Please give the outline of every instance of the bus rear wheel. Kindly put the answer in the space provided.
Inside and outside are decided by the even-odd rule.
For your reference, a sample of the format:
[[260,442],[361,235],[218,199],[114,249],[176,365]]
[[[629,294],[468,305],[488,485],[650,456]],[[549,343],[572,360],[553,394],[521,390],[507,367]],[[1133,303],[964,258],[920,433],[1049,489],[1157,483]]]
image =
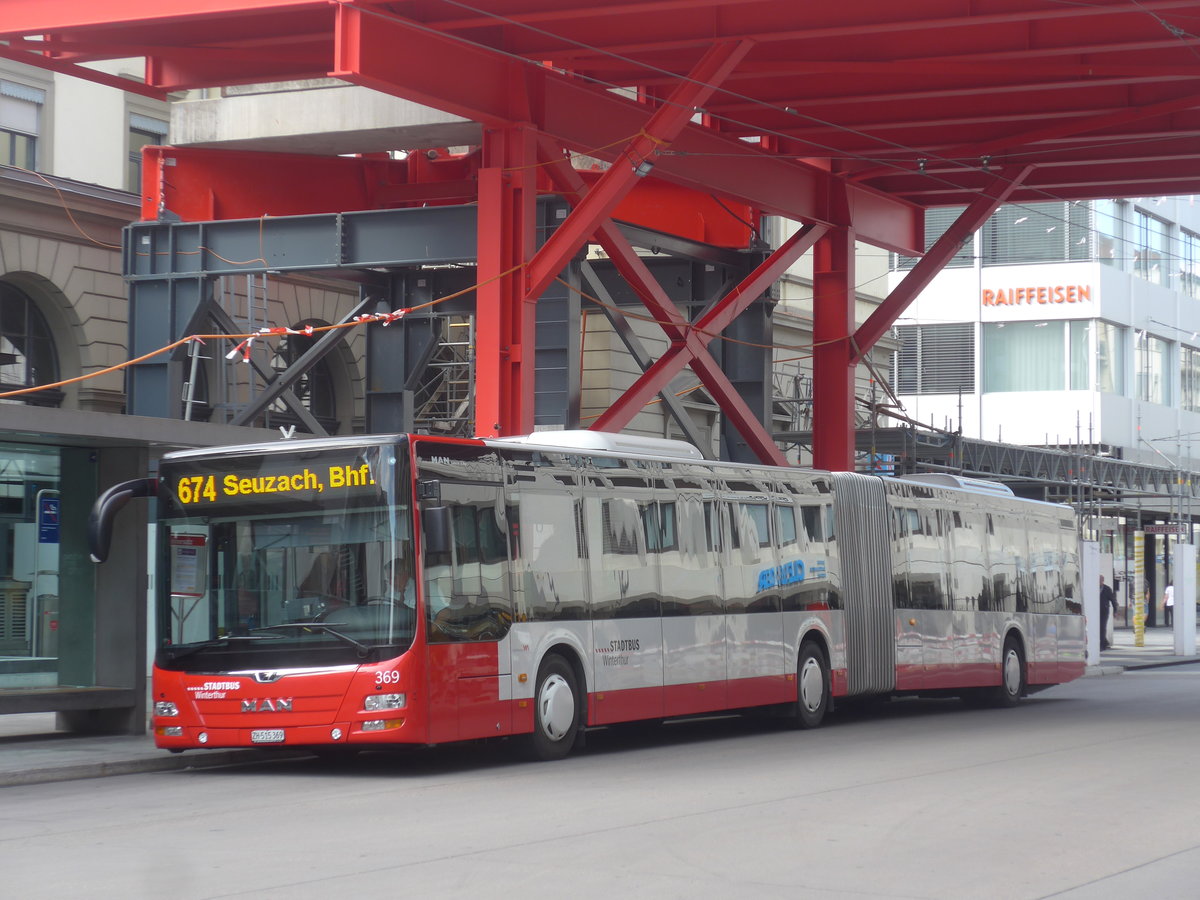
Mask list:
[[1005,641],[1001,664],[1001,684],[993,690],[993,699],[996,706],[1005,707],[1013,707],[1019,704],[1026,691],[1026,665],[1019,641],[1010,635]]
[[969,689],[961,695],[967,705],[977,708],[1010,708],[1018,705],[1026,692],[1026,665],[1020,641],[1015,636],[1008,636],[1005,641],[1001,658],[1000,673],[1000,683],[989,687]]
[[808,640],[803,642],[799,654],[797,677],[796,723],[800,728],[809,729],[820,726],[829,707],[830,690],[829,667],[824,651],[815,641]]
[[558,655],[550,655],[543,662],[539,672],[534,696],[535,708],[534,730],[528,741],[529,755],[535,759],[549,761],[564,758],[575,744],[581,725],[581,706],[578,684],[574,671],[567,661]]

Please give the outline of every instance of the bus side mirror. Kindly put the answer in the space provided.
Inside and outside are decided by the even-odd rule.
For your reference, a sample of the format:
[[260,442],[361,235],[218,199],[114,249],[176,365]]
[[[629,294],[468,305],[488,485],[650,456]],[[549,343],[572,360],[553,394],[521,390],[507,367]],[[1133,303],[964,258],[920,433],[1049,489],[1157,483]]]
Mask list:
[[120,483],[109,488],[96,499],[89,515],[87,530],[90,555],[94,563],[103,563],[107,558],[111,544],[112,524],[117,512],[135,497],[148,497],[157,495],[157,478],[143,478]]
[[430,506],[423,509],[424,550],[427,555],[432,554],[449,552],[451,545],[451,519],[449,507],[445,506]]

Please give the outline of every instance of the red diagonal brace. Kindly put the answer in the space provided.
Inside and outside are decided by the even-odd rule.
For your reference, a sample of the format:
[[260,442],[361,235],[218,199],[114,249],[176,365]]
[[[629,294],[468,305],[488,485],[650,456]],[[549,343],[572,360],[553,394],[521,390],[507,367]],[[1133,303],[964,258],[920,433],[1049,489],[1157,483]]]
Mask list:
[[1003,170],[982,194],[964,210],[949,229],[934,244],[855,333],[850,358],[850,365],[857,364],[884,333],[885,334],[914,299],[944,267],[973,232],[979,229],[1012,192],[1019,187],[1033,170],[1033,166],[1014,167]]
[[[612,220],[602,223],[596,235],[613,263],[665,332],[673,347],[686,348],[686,355],[680,355],[677,367],[662,379],[656,395],[688,361],[718,405],[762,461],[784,466],[786,461],[766,429],[753,413],[708,352],[707,344],[712,338],[700,334],[684,318]],[[752,301],[776,280],[824,231],[824,226],[817,226],[806,243],[798,233],[789,244],[784,257],[769,259],[703,317],[712,329],[723,329]],[[560,150],[549,138],[541,137],[539,144],[542,160],[551,164],[546,168],[558,190],[573,204],[581,203],[587,188],[583,181],[562,157]],[[594,431],[618,430],[629,423],[647,401],[633,402],[627,391],[592,427]]]
[[[599,223],[595,237],[611,258],[619,272],[638,295],[672,341],[687,341],[688,323],[662,289],[621,232],[610,218]],[[546,136],[540,136],[539,141],[540,158],[547,164],[545,168],[556,188],[574,208],[581,205],[589,191],[587,185],[562,155],[558,144]]]
[[[599,226],[597,237],[618,270],[658,322],[672,343],[671,352],[684,348],[670,372],[656,378],[645,397],[635,402],[628,391],[590,427],[594,430],[618,430],[629,422],[652,396],[664,389],[677,372],[689,363],[724,413],[763,462],[785,466],[786,460],[764,426],[749,408],[706,349],[711,336],[702,334],[686,321],[614,223],[610,219]],[[725,327],[775,280],[826,231],[825,226],[810,226],[797,234],[700,319],[712,333]],[[560,148],[551,140],[541,137],[539,146],[549,174],[559,191],[573,204],[581,203],[587,191],[583,181],[561,156]],[[661,360],[641,377],[646,378],[661,364]]]
[[705,350],[701,357],[697,352],[699,348],[705,348],[717,331],[743,311],[747,306],[782,275],[827,229],[822,225],[809,225],[801,228],[732,291],[692,325],[686,326],[686,337],[682,340],[676,337],[660,358],[630,387],[619,401],[597,420],[594,427],[604,430],[619,429],[686,365],[696,360],[705,368],[704,359],[715,369],[715,364]]
[[613,164],[597,182],[563,224],[559,226],[533,258],[528,267],[527,296],[539,297],[575,254],[590,238],[653,163],[661,149],[675,139],[689,122],[697,106],[702,105],[732,72],[751,47],[751,41],[720,43],[711,47],[689,75],[651,116],[643,130],[630,141],[623,154],[624,158]]

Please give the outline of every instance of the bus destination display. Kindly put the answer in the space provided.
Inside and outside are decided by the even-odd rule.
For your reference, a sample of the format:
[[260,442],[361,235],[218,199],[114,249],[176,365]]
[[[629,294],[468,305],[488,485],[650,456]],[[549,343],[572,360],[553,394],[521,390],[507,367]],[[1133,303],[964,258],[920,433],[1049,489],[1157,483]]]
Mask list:
[[352,465],[341,463],[317,463],[276,472],[263,472],[264,462],[256,460],[258,471],[217,471],[212,468],[184,468],[180,466],[164,467],[162,487],[172,494],[181,508],[205,508],[222,506],[232,502],[241,505],[265,501],[305,500],[328,490],[373,495],[376,482],[369,462],[357,462]]

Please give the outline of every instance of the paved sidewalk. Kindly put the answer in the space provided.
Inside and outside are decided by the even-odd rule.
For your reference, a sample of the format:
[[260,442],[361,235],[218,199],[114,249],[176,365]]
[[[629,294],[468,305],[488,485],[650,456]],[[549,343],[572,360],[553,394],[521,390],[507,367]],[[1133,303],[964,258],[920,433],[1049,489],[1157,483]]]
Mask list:
[[[1134,646],[1134,634],[1132,628],[1118,626],[1115,631],[1113,645],[1107,650],[1101,652],[1100,669],[1105,670],[1099,674],[1110,674],[1110,670],[1119,671],[1181,664],[1200,661],[1200,654],[1188,656],[1176,656],[1174,650],[1174,634],[1172,629],[1158,627],[1145,629],[1142,647]],[[1200,646],[1200,635],[1196,642]]]
[[[30,714],[0,715],[0,787],[144,772],[213,767],[279,757],[285,750],[190,750],[178,755],[155,749],[150,735],[83,735],[56,731],[54,713]],[[1132,630],[1118,627],[1112,648],[1102,653],[1099,665],[1089,667],[1088,676],[1115,675],[1128,670],[1200,661],[1200,656],[1175,657],[1172,632],[1162,627],[1146,630],[1143,646],[1135,648]]]
[[0,787],[145,772],[211,767],[278,757],[279,751],[270,752],[256,749],[200,750],[176,754],[157,749],[149,735],[91,735],[56,731],[56,716],[52,713],[0,715]]

